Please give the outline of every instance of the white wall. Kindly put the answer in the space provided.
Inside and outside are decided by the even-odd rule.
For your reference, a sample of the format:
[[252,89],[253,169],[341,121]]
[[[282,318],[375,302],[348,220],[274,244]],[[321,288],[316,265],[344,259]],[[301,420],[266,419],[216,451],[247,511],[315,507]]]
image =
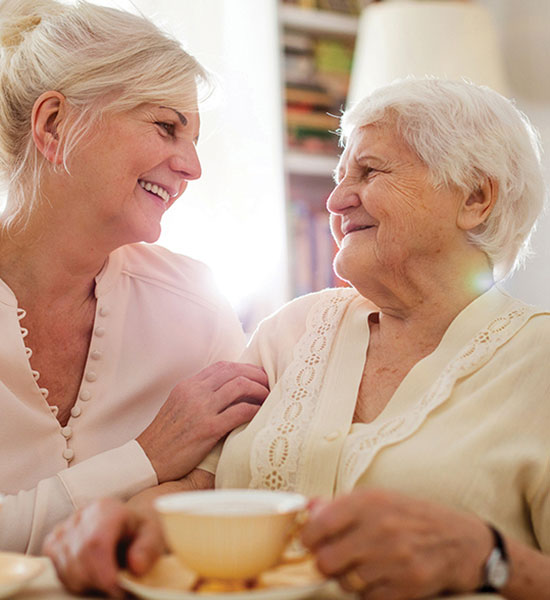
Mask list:
[[[550,0],[478,0],[489,8],[493,14],[499,29],[506,68],[512,94],[519,108],[525,112],[539,131],[545,153],[543,157],[546,179],[550,184]],[[538,304],[550,305],[550,207],[540,221],[533,240],[533,247],[535,254],[528,262],[525,269],[516,273],[505,285],[510,292],[526,301]]]

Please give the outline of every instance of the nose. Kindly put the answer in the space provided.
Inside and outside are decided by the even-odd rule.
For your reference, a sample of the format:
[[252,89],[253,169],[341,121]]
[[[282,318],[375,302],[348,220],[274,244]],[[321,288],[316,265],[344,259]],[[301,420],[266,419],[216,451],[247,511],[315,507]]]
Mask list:
[[175,171],[179,172],[185,180],[195,180],[201,177],[202,171],[200,162],[195,144],[189,140],[185,140],[171,158],[170,163],[170,168]]
[[326,203],[327,209],[330,213],[340,215],[345,213],[349,209],[359,206],[361,203],[360,199],[358,195],[351,186],[347,183],[345,178],[337,184],[329,196]]

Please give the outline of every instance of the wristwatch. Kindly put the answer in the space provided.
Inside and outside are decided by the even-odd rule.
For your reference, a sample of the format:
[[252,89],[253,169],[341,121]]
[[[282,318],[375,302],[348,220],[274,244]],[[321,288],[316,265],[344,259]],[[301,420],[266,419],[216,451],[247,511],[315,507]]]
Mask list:
[[504,541],[501,535],[497,529],[489,525],[494,541],[494,546],[484,566],[484,577],[482,586],[476,591],[479,593],[492,593],[497,592],[502,589],[509,579],[510,569],[508,559],[508,555]]

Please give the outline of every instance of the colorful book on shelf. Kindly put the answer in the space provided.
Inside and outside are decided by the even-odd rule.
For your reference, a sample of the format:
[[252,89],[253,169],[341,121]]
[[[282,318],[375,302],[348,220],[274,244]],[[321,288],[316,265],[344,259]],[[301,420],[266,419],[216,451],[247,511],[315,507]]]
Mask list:
[[355,15],[359,14],[361,6],[361,0],[282,0],[283,4],[296,6],[305,9],[318,9],[325,10],[347,14]]
[[328,212],[321,210],[314,210],[305,202],[298,201],[293,202],[292,218],[293,226],[292,263],[294,293],[296,296],[330,287],[343,286],[348,285],[336,276],[333,269],[333,260],[337,249],[330,231]]
[[339,120],[336,116],[328,114],[326,112],[311,110],[301,107],[287,107],[286,114],[287,124],[292,127],[302,127],[310,129],[316,129],[324,131],[333,131],[339,127]]

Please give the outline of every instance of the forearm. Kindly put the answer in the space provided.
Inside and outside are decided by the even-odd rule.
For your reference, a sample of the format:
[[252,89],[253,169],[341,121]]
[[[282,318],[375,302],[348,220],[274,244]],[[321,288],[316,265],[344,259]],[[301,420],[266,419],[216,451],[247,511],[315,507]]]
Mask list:
[[506,538],[510,567],[510,576],[508,582],[501,591],[501,595],[510,600],[550,600],[550,557],[519,542]]
[[136,442],[130,442],[120,447],[110,450],[92,457],[39,482],[35,488],[7,496],[0,512],[0,549],[35,554],[40,552],[44,537],[56,524],[78,509],[101,497],[113,497],[124,501],[156,482],[156,477],[150,464]]
[[133,508],[143,511],[149,511],[153,510],[153,505],[156,498],[163,495],[172,493],[185,492],[202,489],[213,489],[214,485],[214,475],[206,471],[197,468],[180,480],[166,482],[149,488],[137,494],[128,501],[128,505]]
[[[509,573],[508,582],[498,591],[501,596],[510,600],[550,600],[550,557],[535,549],[515,540],[504,536],[504,541],[508,555]],[[469,561],[454,561],[463,565],[459,568],[461,585],[457,586],[456,591],[467,593],[473,592],[482,586],[484,579],[484,567],[494,544],[494,540],[489,528],[483,521],[474,518],[477,523],[472,522],[473,527],[468,530],[464,521],[463,526],[463,532],[469,540],[469,548],[464,546],[461,550],[462,556],[469,556]]]

